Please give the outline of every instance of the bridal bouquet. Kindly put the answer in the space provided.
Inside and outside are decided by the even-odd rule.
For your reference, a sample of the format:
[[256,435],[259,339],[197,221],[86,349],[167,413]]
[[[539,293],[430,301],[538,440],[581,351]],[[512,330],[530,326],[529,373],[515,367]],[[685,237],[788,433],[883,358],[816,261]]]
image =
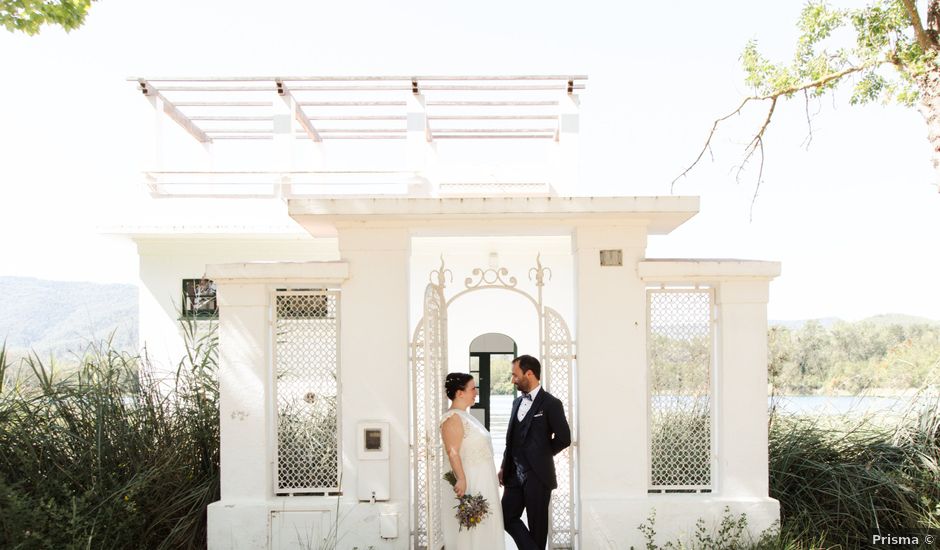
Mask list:
[[[466,494],[458,498],[458,505],[454,507],[457,511],[456,514],[461,530],[465,527],[469,530],[482,522],[485,517],[489,514],[489,505],[486,499],[481,494],[473,495]],[[453,486],[457,484],[457,479],[453,471],[449,471],[442,477]]]

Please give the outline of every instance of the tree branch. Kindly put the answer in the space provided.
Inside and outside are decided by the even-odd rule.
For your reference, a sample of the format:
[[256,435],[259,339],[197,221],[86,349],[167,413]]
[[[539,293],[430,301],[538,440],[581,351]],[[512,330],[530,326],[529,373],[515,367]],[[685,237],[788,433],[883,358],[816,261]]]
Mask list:
[[848,75],[868,69],[887,61],[866,63],[858,66],[853,66],[824,76],[816,80],[796,85],[767,94],[745,97],[736,108],[728,114],[715,120],[702,149],[696,158],[683,172],[673,179],[670,185],[670,193],[673,193],[675,184],[695,168],[711,145],[714,136],[720,124],[735,115],[739,114],[749,102],[769,100],[771,103],[764,121],[746,148],[744,159],[739,167],[738,173],[759,148],[761,152],[761,168],[758,176],[760,179],[763,169],[763,136],[771,121],[777,101],[782,97],[789,96],[797,92],[821,88],[831,82],[842,78]]
[[918,42],[925,52],[933,49],[933,40],[927,35],[914,2],[914,0],[901,0],[911,20],[913,29]]

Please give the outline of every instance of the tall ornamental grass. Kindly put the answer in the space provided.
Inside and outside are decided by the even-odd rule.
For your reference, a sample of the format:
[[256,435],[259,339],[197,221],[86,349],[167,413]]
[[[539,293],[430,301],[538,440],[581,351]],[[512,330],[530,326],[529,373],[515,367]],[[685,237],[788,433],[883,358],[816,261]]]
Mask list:
[[830,548],[861,548],[870,544],[873,534],[893,534],[940,529],[940,397],[926,397],[922,395],[892,428],[872,417],[843,417],[835,424],[822,424],[819,418],[775,415],[770,429],[770,494],[781,502],[782,529],[788,538],[819,537]]
[[146,357],[115,352],[108,343],[89,347],[77,370],[67,375],[34,354],[23,359],[17,375],[4,347],[0,352],[0,548],[21,549],[203,548],[206,540],[206,506],[219,498],[219,433],[216,335],[197,333],[194,323],[184,325],[187,352],[172,380],[155,380]]

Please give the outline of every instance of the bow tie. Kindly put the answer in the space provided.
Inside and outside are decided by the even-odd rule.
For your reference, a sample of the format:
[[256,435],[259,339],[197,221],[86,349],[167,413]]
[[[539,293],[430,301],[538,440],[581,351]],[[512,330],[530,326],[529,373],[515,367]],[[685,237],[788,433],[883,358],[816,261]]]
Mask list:
[[531,401],[533,399],[530,393],[523,392],[522,397],[523,399]]

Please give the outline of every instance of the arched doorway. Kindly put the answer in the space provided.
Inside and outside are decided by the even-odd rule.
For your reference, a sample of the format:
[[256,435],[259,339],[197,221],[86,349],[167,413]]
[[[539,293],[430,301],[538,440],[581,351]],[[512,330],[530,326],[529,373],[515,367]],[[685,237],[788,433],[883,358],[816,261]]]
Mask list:
[[572,429],[572,445],[554,457],[559,487],[554,491],[549,516],[549,543],[552,548],[576,548],[578,543],[577,482],[576,478],[578,447],[577,410],[575,380],[575,343],[565,320],[556,310],[543,304],[542,288],[551,275],[551,269],[543,267],[537,255],[536,266],[529,270],[529,279],[534,285],[534,294],[517,288],[518,280],[504,268],[475,269],[464,281],[464,288],[448,298],[445,293],[447,282],[454,280],[451,271],[445,268],[442,257],[440,268],[432,271],[424,293],[423,315],[415,328],[411,341],[412,415],[413,508],[413,547],[417,550],[440,550],[443,542],[440,527],[440,484],[445,464],[436,421],[447,405],[440,382],[447,371],[448,310],[455,301],[469,294],[481,291],[499,291],[522,297],[533,306],[538,334],[538,349],[543,368],[543,387],[561,400]]
[[516,392],[510,380],[512,360],[518,355],[518,348],[515,341],[509,336],[499,333],[488,333],[477,336],[471,343],[469,353],[469,371],[476,379],[480,389],[477,403],[471,407],[470,412],[490,431],[496,460],[500,460],[505,444],[506,433],[512,406],[512,401]]

